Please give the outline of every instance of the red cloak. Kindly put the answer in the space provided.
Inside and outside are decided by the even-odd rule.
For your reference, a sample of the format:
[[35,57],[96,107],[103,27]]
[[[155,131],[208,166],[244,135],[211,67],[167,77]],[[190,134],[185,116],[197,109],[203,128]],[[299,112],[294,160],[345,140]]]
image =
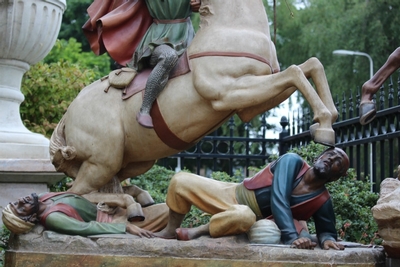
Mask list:
[[100,55],[106,52],[119,64],[125,66],[132,58],[132,56],[147,30],[152,23],[152,17],[151,17],[144,0],[94,0],[87,10],[89,15],[89,19],[82,28],[84,33],[90,44],[91,48],[96,55]]

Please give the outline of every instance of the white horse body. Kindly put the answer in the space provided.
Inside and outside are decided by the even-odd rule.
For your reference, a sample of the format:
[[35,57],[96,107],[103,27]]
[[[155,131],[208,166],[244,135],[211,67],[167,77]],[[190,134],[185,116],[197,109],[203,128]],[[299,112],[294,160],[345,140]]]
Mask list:
[[[298,66],[291,66],[285,71],[276,73],[279,69],[275,48],[270,39],[268,20],[261,0],[203,0],[200,10],[201,20],[200,28],[187,51],[190,59],[191,73],[171,79],[158,98],[158,104],[164,120],[173,133],[182,140],[189,143],[195,142],[218,127],[232,115],[237,113],[243,121],[247,121],[259,114],[276,106],[285,100],[298,88],[313,108],[315,122],[312,131],[317,142],[334,144],[334,134],[331,124],[336,120],[337,114],[328,86],[322,65],[315,57]],[[97,81],[84,89],[71,104],[51,139],[51,156],[57,169],[76,179],[70,191],[80,194],[84,194],[100,188],[106,184],[115,176],[121,180],[144,173],[153,165],[155,160],[180,152],[161,142],[154,130],[141,127],[136,121],[135,117],[141,105],[142,98],[140,93],[125,101],[121,100],[121,91],[111,88],[106,94],[104,90],[109,86],[107,81]],[[308,81],[312,77],[316,86],[316,91]]]

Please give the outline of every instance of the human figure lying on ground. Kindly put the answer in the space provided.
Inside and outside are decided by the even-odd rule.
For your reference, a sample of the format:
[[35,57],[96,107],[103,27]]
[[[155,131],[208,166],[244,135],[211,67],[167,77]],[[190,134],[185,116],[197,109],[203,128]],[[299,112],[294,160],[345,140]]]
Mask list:
[[[320,155],[311,167],[297,154],[289,153],[282,156],[251,178],[247,178],[241,183],[227,183],[184,172],[177,173],[172,179],[169,186],[166,201],[170,211],[167,227],[155,235],[162,238],[177,238],[183,240],[193,239],[203,235],[210,235],[214,237],[245,233],[257,221],[265,218],[273,219],[281,232],[281,243],[304,249],[313,249],[317,244],[311,240],[310,235],[304,231],[299,235],[300,231],[296,230],[295,220],[301,220],[306,221],[312,217],[314,218],[319,245],[325,249],[343,249],[342,245],[336,243],[337,235],[332,201],[324,184],[335,181],[346,174],[349,167],[349,159],[345,152],[338,148],[329,148]],[[185,216],[189,211],[192,204],[203,211],[212,215],[209,223],[195,228],[179,228]]]
[[145,219],[141,221],[127,222],[126,210],[116,206],[114,213],[110,214],[98,210],[97,206],[81,196],[67,192],[60,192],[58,193],[42,193],[39,198],[35,192],[31,194],[7,205],[3,211],[2,219],[5,226],[12,232],[16,234],[28,233],[37,223],[42,225],[45,229],[69,235],[79,235],[84,236],[102,234],[121,234],[128,233],[144,237],[154,237],[153,231],[158,231],[164,228],[168,220],[168,208],[165,203],[159,204],[155,204],[143,208]]
[[[194,37],[194,30],[190,19],[191,11],[197,12],[200,7],[201,0],[163,0],[159,1],[149,0],[116,1],[110,5],[110,1],[95,0],[89,8],[88,12],[91,18],[83,27],[84,32],[87,36],[93,50],[98,54],[106,52],[124,67],[126,55],[119,55],[130,50],[127,46],[134,46],[138,38],[142,38],[140,42],[135,49],[132,59],[125,65],[139,72],[148,67],[153,67],[146,84],[142,107],[136,118],[143,127],[154,128],[150,114],[150,110],[154,101],[166,85],[171,71],[177,63],[180,56],[184,53]],[[152,24],[148,26],[147,20],[150,15],[152,19]],[[147,10],[143,9],[141,1],[146,3]],[[109,31],[121,32],[121,34],[114,33]],[[101,29],[97,29],[101,25]]]

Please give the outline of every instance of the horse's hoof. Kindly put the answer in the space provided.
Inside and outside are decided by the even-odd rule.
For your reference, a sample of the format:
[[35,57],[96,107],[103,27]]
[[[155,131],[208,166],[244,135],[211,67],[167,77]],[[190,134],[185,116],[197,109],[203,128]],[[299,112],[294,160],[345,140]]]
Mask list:
[[314,124],[310,126],[309,131],[310,129],[310,134],[312,138],[313,139],[314,139],[315,133],[315,132],[319,127],[319,123],[314,123]]
[[142,207],[147,207],[152,205],[156,203],[147,191],[143,191],[136,196],[136,201],[139,202]]
[[[313,133],[312,135],[314,142],[322,144],[327,146],[334,147],[335,145],[335,133],[333,129],[324,129],[318,128],[316,127],[320,125],[314,126],[316,124],[312,125],[317,129],[312,129]],[[311,132],[311,126],[310,128],[310,134]]]
[[150,128],[149,129],[153,128],[153,124],[151,116],[148,114],[141,113],[139,112],[136,117],[137,120],[140,125],[146,128]]
[[365,125],[368,124],[375,118],[376,114],[376,110],[375,103],[371,102],[364,102],[366,103],[361,103],[359,109],[360,113],[360,117],[359,121],[361,125]]
[[130,205],[129,205],[126,210],[127,214],[127,220],[131,222],[136,221],[143,221],[145,218],[141,205],[138,203],[134,203]]

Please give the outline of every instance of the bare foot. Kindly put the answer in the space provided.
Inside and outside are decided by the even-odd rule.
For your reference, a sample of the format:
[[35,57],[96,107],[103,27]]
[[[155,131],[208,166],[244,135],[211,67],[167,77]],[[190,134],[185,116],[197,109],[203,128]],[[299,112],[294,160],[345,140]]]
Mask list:
[[166,239],[176,239],[176,235],[175,231],[171,232],[172,231],[166,231],[168,230],[164,229],[162,231],[154,233],[154,236],[159,238]]

